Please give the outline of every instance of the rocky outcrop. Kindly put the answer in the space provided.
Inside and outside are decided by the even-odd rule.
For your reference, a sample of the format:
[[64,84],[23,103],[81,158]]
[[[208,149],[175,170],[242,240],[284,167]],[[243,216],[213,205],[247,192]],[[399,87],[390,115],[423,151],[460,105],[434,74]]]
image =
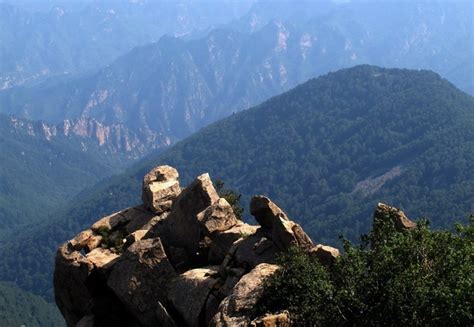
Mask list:
[[224,326],[228,327],[235,326],[249,326],[252,319],[256,314],[256,305],[263,291],[263,284],[264,280],[273,274],[278,268],[278,266],[270,264],[263,263],[258,265],[249,273],[243,276],[233,288],[231,294],[224,299],[220,305],[217,313],[214,317],[211,323],[211,326]]
[[387,205],[383,203],[378,203],[377,207],[374,214],[374,228],[378,228],[377,227],[378,222],[382,222],[388,220],[392,221],[397,231],[404,231],[413,229],[416,227],[416,223],[407,218],[403,211],[394,207]]
[[[299,225],[290,219],[286,213],[266,196],[254,196],[250,204],[250,211],[260,225],[249,225],[237,219],[230,204],[218,195],[208,174],[199,175],[187,188],[180,189],[177,170],[169,166],[158,166],[144,176],[142,192],[143,204],[114,213],[101,219],[60,247],[56,257],[54,280],[56,302],[69,326],[163,326],[167,327],[188,326],[237,326],[286,327],[291,325],[290,313],[286,311],[257,316],[256,306],[263,293],[264,281],[278,270],[277,256],[291,247],[298,247],[330,269],[341,255],[338,249],[322,244],[315,245]],[[397,231],[406,231],[415,228],[416,224],[408,219],[402,211],[379,202],[374,215],[374,227],[380,223],[391,222]]]
[[263,281],[279,268],[275,265],[277,254],[293,246],[310,250],[314,245],[299,225],[289,219],[285,212],[269,199],[262,196],[255,196],[251,202],[251,212],[261,225],[252,226],[237,219],[230,204],[218,195],[208,174],[199,175],[186,189],[180,189],[177,170],[169,166],[160,166],[153,169],[144,177],[142,192],[143,205],[126,209],[104,217],[60,247],[57,254],[54,281],[56,301],[69,326],[116,325],[167,326],[284,326],[290,321],[286,312],[256,318],[255,306],[262,293]]
[[321,264],[325,266],[331,266],[334,262],[340,255],[340,253],[338,249],[333,247],[320,244],[318,244],[309,250],[309,255],[314,257],[318,259]]
[[145,175],[143,182],[142,193],[142,199],[145,207],[156,214],[160,214],[170,209],[174,199],[179,195],[181,191],[178,180],[179,175],[176,169],[169,166],[160,166],[155,168]]
[[107,286],[111,289],[123,304],[127,310],[133,314],[141,324],[148,326],[160,324],[155,314],[157,307],[157,303],[162,303],[167,300],[168,282],[177,276],[167,257],[161,242],[159,238],[140,240],[134,243],[123,253],[114,265],[107,282]]
[[101,122],[91,117],[84,116],[74,119],[65,119],[62,123],[56,124],[50,124],[40,121],[31,121],[13,116],[8,118],[10,125],[14,133],[26,133],[31,136],[46,141],[51,141],[55,139],[68,138],[73,138],[77,140],[77,144],[81,147],[81,151],[87,152],[91,148],[98,149],[104,154],[119,160],[126,160],[139,158],[153,149],[165,148],[172,143],[170,138],[162,134],[146,128],[138,130],[126,126],[122,123],[107,123]]

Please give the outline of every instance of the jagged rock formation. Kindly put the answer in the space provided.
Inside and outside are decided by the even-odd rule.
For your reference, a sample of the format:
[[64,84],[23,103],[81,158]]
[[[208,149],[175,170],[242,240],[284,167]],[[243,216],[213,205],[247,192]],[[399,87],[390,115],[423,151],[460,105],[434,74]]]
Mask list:
[[[279,268],[276,264],[277,254],[295,246],[302,248],[310,255],[318,259],[323,265],[330,266],[340,254],[338,249],[320,244],[315,245],[299,225],[289,219],[285,212],[268,198],[263,196],[252,197],[249,210],[261,226],[252,226],[237,219],[230,204],[218,195],[208,174],[199,175],[187,188],[180,189],[178,171],[171,166],[158,166],[144,176],[142,192],[143,205],[126,209],[103,218],[60,247],[57,253],[54,280],[56,302],[69,326],[106,326],[110,325],[131,326],[276,326],[285,327],[290,325],[290,313],[283,312],[257,317],[256,305],[262,294],[265,280]],[[400,210],[380,203],[374,213],[374,224],[381,220],[391,221],[398,230],[409,230],[416,226]]]
[[25,131],[28,135],[49,141],[62,137],[71,138],[76,138],[81,140],[81,150],[86,152],[91,145],[96,146],[109,155],[118,155],[130,159],[136,159],[152,149],[168,147],[172,141],[167,137],[147,129],[144,129],[138,132],[131,129],[120,123],[112,124],[108,124],[102,123],[93,118],[82,117],[75,119],[65,119],[60,123],[56,124],[52,124],[41,121],[31,121],[13,116],[9,116],[8,119],[12,131]]
[[56,302],[69,326],[121,325],[142,326],[289,326],[289,314],[285,312],[256,317],[255,306],[262,293],[264,280],[277,270],[276,259],[278,253],[292,246],[297,246],[313,252],[327,261],[326,248],[321,245],[314,247],[312,241],[298,224],[290,220],[286,214],[267,197],[257,196],[252,199],[250,208],[260,226],[252,226],[237,219],[230,204],[218,195],[208,174],[201,175],[185,189],[180,189],[178,172],[170,166],[160,166],[153,169],[144,177],[142,192],[143,205],[126,209],[103,218],[60,247],[57,253],[54,280]]

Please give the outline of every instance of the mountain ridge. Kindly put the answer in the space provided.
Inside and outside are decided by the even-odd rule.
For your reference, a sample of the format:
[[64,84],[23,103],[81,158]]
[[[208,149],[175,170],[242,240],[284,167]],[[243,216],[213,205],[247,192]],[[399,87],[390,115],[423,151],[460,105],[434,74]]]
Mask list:
[[[42,225],[35,226],[2,251],[6,252],[2,278],[7,279],[24,274],[36,274],[39,279],[50,274],[53,251],[57,244],[90,225],[101,216],[138,203],[142,176],[157,164],[167,164],[179,168],[182,183],[187,184],[195,176],[207,171],[215,178],[224,180],[227,186],[241,192],[244,203],[253,194],[265,194],[287,208],[289,214],[317,241],[334,245],[341,234],[352,239],[368,229],[371,209],[380,201],[408,210],[416,217],[425,216],[433,217],[434,227],[446,227],[456,220],[464,220],[474,209],[471,205],[474,194],[473,176],[474,168],[473,147],[474,99],[456,88],[434,72],[402,69],[388,69],[364,65],[335,72],[307,82],[282,95],[273,98],[255,107],[235,114],[211,125],[159,154],[152,154],[128,169],[124,174],[112,177],[86,192]],[[12,257],[7,253],[23,253],[27,257],[29,248],[38,246],[42,249],[38,255],[38,266],[19,273],[23,268],[17,257]],[[48,294],[46,285],[38,281],[33,285],[21,277],[21,287],[43,294]],[[364,192],[357,192],[361,182],[366,184]],[[366,193],[369,187],[378,189]],[[388,179],[387,172],[393,175]]]
[[[472,68],[469,64],[472,51],[465,42],[455,41],[472,37],[472,30],[466,29],[466,20],[470,17],[461,3],[450,7],[434,1],[434,3],[401,3],[398,15],[392,15],[393,5],[384,3],[380,8],[358,3],[341,5],[328,9],[321,8],[318,16],[300,22],[290,19],[271,19],[275,14],[265,15],[263,10],[254,12],[264,24],[253,32],[242,31],[233,24],[213,30],[198,39],[182,39],[166,36],[154,43],[137,47],[97,72],[81,77],[76,77],[57,83],[42,84],[27,88],[14,88],[0,93],[0,111],[32,119],[39,119],[58,124],[66,119],[92,118],[105,125],[123,124],[141,143],[136,146],[142,149],[151,147],[151,140],[160,139],[156,147],[160,147],[168,139],[172,144],[214,121],[257,104],[272,96],[285,91],[309,79],[331,71],[360,64],[374,64],[391,67],[435,69],[472,93]],[[408,25],[389,34],[392,38],[383,37],[388,29],[398,25],[405,20]],[[364,20],[364,9],[373,14],[369,20]],[[283,2],[277,12],[283,11],[288,4]],[[448,54],[454,56],[448,61]],[[433,12],[431,16],[424,11]]]

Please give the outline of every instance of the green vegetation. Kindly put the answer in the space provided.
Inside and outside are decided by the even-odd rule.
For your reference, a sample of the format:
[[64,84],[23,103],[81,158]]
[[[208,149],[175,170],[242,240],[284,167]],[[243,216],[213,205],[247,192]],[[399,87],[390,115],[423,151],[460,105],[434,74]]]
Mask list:
[[[371,227],[370,214],[379,201],[396,206],[416,217],[430,217],[434,228],[450,228],[456,220],[464,220],[474,209],[474,99],[431,72],[380,68],[369,66],[358,66],[311,80],[288,92],[256,107],[231,116],[204,129],[162,153],[151,155],[122,173],[84,191],[67,206],[45,219],[45,223],[25,229],[10,244],[0,247],[3,259],[0,263],[0,279],[15,280],[23,288],[51,297],[50,277],[52,273],[54,256],[57,246],[105,215],[132,205],[139,204],[143,176],[155,165],[168,164],[177,168],[183,186],[205,171],[226,181],[226,187],[242,194],[241,203],[248,205],[250,196],[257,194],[268,195],[308,232],[315,242],[338,245],[338,236],[342,235],[354,241]],[[372,181],[381,176],[392,176],[380,185]]]
[[349,241],[345,241],[345,252],[331,267],[323,267],[316,258],[311,258],[300,250],[294,249],[280,258],[281,267],[268,281],[259,308],[260,312],[288,310],[296,324],[318,326],[470,326],[474,320],[474,217],[471,217],[470,223],[465,226],[458,225],[455,232],[440,231],[431,231],[425,221],[418,224],[417,228],[411,231],[397,232],[390,219],[378,225],[367,235],[363,237],[360,245],[353,245]]
[[[94,184],[111,173],[118,172],[121,164],[102,153],[98,147],[88,140],[72,137],[57,136],[49,140],[44,136],[40,123],[0,115],[0,145],[1,151],[0,182],[0,243],[12,234],[12,230],[23,228],[26,224],[31,223],[35,224],[41,221],[51,212],[57,210],[59,206],[70,200],[88,185]],[[82,150],[87,147],[87,151]]]
[[44,299],[21,290],[13,285],[4,282],[0,282],[0,326],[43,326],[54,327],[65,326],[65,323],[63,319],[55,305],[47,302]]

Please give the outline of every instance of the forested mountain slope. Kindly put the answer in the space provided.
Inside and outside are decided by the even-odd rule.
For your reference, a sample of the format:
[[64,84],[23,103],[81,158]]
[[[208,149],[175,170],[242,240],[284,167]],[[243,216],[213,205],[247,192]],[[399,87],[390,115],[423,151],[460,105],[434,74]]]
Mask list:
[[0,115],[0,155],[1,159],[0,174],[0,244],[6,239],[14,237],[12,230],[19,228],[29,223],[38,223],[49,213],[69,201],[85,187],[96,183],[101,179],[118,172],[124,165],[119,156],[109,153],[90,140],[69,134],[59,133],[56,129],[41,122],[34,122],[10,116]]
[[[70,207],[58,212],[55,221],[29,229],[17,241],[2,250],[6,255],[1,270],[3,279],[18,278],[22,286],[43,294],[47,289],[41,281],[51,275],[53,252],[59,243],[107,213],[137,203],[142,176],[152,167],[161,164],[168,164],[178,168],[184,185],[200,173],[207,171],[215,178],[220,178],[243,194],[243,203],[248,203],[249,196],[262,193],[271,197],[310,233],[315,242],[336,243],[340,234],[353,238],[369,228],[372,210],[379,201],[391,204],[410,212],[412,217],[431,217],[434,227],[452,226],[453,221],[464,220],[474,209],[474,99],[456,88],[433,72],[382,68],[364,65],[329,74],[307,82],[258,106],[234,115],[205,128],[159,155],[152,155],[120,175],[92,188],[73,201]],[[27,274],[39,279],[35,284],[28,279]],[[29,256],[31,262],[24,264]]]
[[47,326],[56,327],[65,326],[64,320],[55,305],[47,302],[43,299],[37,296],[28,293],[10,284],[6,283],[0,282],[0,326]]
[[[204,37],[190,40],[165,36],[158,42],[136,48],[96,73],[55,82],[51,81],[32,87],[19,87],[0,92],[0,111],[32,119],[40,119],[59,124],[65,119],[91,118],[106,126],[118,125],[139,141],[132,147],[152,149],[163,147],[185,137],[216,120],[259,103],[313,77],[342,68],[364,63],[392,67],[433,69],[465,90],[473,92],[471,60],[474,54],[469,40],[473,40],[472,7],[466,2],[415,2],[398,3],[386,2],[366,4],[359,2],[338,5],[316,2],[310,5],[306,15],[298,15],[306,3],[282,2],[270,10],[267,2],[258,3],[243,19],[219,29],[214,29]],[[267,23],[273,17],[281,18]]]

